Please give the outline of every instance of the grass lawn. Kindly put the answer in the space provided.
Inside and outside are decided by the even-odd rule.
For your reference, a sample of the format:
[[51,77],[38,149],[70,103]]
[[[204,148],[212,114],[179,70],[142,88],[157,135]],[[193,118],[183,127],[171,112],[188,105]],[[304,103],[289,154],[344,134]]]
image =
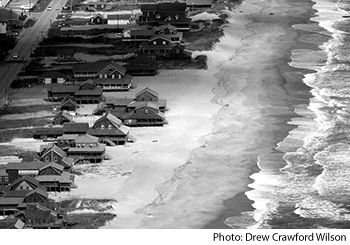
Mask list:
[[[12,114],[31,113],[33,113],[43,111],[51,111],[52,109],[52,105],[28,105],[30,106],[26,106],[10,107],[12,106],[6,107],[0,110],[0,116]],[[0,119],[1,121],[1,117]]]
[[[11,142],[13,139],[18,138],[32,138],[34,133],[35,129],[17,129],[13,130],[1,130],[0,133],[0,142],[2,143],[7,142]],[[3,146],[0,147],[1,149]],[[0,123],[2,123],[1,120]],[[7,154],[9,154],[8,152]]]

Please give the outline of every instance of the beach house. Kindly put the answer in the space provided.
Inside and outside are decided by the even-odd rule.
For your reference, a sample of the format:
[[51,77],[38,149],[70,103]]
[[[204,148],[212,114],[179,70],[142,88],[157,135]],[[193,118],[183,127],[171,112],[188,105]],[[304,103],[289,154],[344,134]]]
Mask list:
[[100,143],[99,144],[99,139],[100,138],[89,135],[85,134],[87,135],[79,135],[74,141],[72,146],[68,148],[67,154],[68,156],[73,158],[79,163],[101,163],[104,158],[105,152],[105,145]]
[[143,102],[143,103],[136,107],[135,109],[123,116],[123,123],[128,126],[136,127],[151,126],[162,126],[167,123],[163,112],[160,112],[159,107],[155,104],[151,102]]
[[97,120],[89,131],[88,133],[99,138],[101,143],[105,143],[105,144],[114,146],[115,145],[124,145],[129,139],[129,128],[123,125],[121,120],[116,117],[108,112],[107,113]]

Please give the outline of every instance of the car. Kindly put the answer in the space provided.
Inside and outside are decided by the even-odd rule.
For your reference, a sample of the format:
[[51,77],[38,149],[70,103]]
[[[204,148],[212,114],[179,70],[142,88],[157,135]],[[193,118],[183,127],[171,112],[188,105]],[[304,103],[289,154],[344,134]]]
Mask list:
[[19,57],[18,53],[14,53],[12,57],[16,59],[17,58]]
[[53,10],[52,9],[52,7],[50,6],[46,9],[49,11]]

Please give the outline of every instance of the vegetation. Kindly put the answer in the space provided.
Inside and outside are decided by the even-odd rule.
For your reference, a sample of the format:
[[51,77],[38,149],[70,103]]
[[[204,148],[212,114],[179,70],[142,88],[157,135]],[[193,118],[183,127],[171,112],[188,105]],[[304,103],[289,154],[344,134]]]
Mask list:
[[[67,228],[76,229],[95,229],[105,225],[108,222],[114,219],[117,215],[107,212],[114,208],[110,204],[117,202],[112,199],[69,199],[71,200],[66,200],[59,202],[60,211],[67,214],[67,221],[69,225]],[[93,210],[97,213],[69,213],[77,210],[83,210],[86,209]]]
[[108,222],[112,220],[116,217],[116,215],[111,213],[83,213],[79,214],[71,214],[67,215],[67,222],[71,225],[66,228],[70,229],[95,229],[99,228],[103,226]]
[[[32,138],[34,133],[35,129],[31,128],[32,129],[20,129],[16,128],[18,129],[8,130],[0,130],[0,142],[9,142],[16,138]],[[1,119],[0,122],[1,123],[3,123]],[[2,148],[1,146],[0,148]],[[8,152],[7,154],[9,154]]]
[[86,36],[95,36],[108,33],[121,33],[123,29],[119,28],[120,29],[114,28],[94,29],[92,29],[87,31],[85,30],[77,30],[73,31],[73,30],[66,31],[62,31],[56,28],[50,28],[48,32],[48,37],[63,36],[77,36],[81,35]]
[[[13,114],[30,113],[34,113],[44,111],[52,111],[52,105],[31,105],[27,106],[18,106],[14,107],[10,106],[0,109],[0,116]],[[0,119],[1,121],[1,117]]]
[[197,21],[192,23],[191,27],[191,31],[183,33],[183,38],[185,42],[190,43],[185,47],[190,50],[202,51],[207,50],[211,50],[215,44],[220,41],[218,40],[224,35],[224,31],[222,28],[223,24],[227,23],[226,19],[228,15],[223,15],[221,19],[210,21]]
[[[25,128],[40,127],[44,126],[50,123],[52,118],[53,117],[42,117],[40,118],[36,118],[18,119],[14,120],[0,119],[0,130],[6,129],[7,131],[5,132],[1,131],[1,137],[2,137],[11,131],[15,131],[21,128]],[[18,133],[14,132],[14,135],[18,135],[16,134]]]
[[12,81],[11,85],[10,85],[12,89],[21,88],[30,87],[36,85],[40,84],[39,83],[37,78],[32,78],[28,79],[19,79]]
[[23,27],[26,28],[32,27],[36,22],[37,21],[31,18],[28,18]]
[[200,55],[195,58],[196,59],[186,60],[166,60],[166,62],[162,61],[158,61],[159,68],[162,69],[207,69],[207,56],[203,55]]

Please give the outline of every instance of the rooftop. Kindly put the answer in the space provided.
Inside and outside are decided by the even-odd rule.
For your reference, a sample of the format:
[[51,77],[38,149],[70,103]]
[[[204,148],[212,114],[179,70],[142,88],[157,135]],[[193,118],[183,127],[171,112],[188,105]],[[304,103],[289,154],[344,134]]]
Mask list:
[[107,19],[110,20],[130,20],[131,18],[131,14],[114,14],[112,15],[107,15]]
[[126,71],[124,67],[120,66],[120,65],[113,61],[101,61],[99,62],[85,63],[81,63],[72,65],[74,72],[100,72],[106,68],[107,68],[110,66],[116,70],[120,73],[124,75]]
[[87,123],[79,123],[71,122],[67,122],[63,124],[63,127],[64,133],[81,133],[85,133],[87,132],[89,128],[89,124]]
[[159,96],[159,94],[153,90],[147,87],[143,89],[137,93],[136,93],[135,97],[138,97],[143,94],[147,92],[153,95],[158,98]]
[[75,141],[76,144],[85,144],[83,143],[87,144],[96,143],[94,144],[98,143],[98,138],[94,136],[87,134],[79,136],[78,136]]
[[[24,162],[22,163],[8,163],[7,168],[9,170],[38,170],[48,164],[41,162]],[[28,177],[24,177],[22,178],[26,178]],[[20,180],[19,178],[18,180]]]
[[59,72],[55,71],[50,71],[48,72],[43,73],[38,77],[45,78],[66,78],[66,75],[63,74]]
[[54,93],[73,93],[79,90],[80,86],[74,85],[66,85],[56,84],[52,84],[52,85],[48,87],[48,91]]

